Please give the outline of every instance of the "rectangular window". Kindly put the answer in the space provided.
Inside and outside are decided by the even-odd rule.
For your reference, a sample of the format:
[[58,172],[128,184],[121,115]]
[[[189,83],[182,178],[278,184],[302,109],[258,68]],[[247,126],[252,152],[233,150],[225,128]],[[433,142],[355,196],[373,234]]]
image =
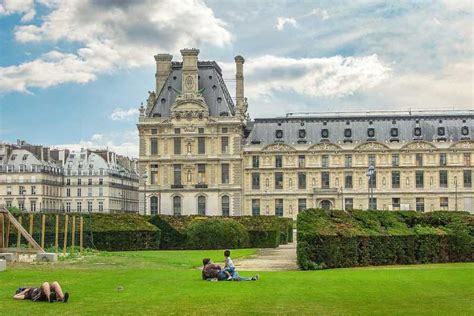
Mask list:
[[299,212],[303,211],[307,209],[307,199],[305,198],[299,198],[298,201],[298,212]]
[[392,188],[400,188],[400,171],[392,171]]
[[329,189],[330,185],[330,177],[329,172],[322,172],[321,175],[321,188],[324,189]]
[[278,168],[282,168],[282,157],[281,155],[277,155],[276,157],[275,155],[275,167]]
[[252,167],[255,168],[259,168],[259,156],[252,156]]
[[93,202],[92,201],[88,201],[88,207],[87,205],[88,212],[92,212],[93,204]]
[[416,159],[416,166],[418,167],[422,167],[423,165],[423,155],[421,153],[417,153],[415,157]]
[[174,140],[174,154],[176,155],[180,155],[181,153],[181,138],[177,137],[175,137]]
[[447,164],[447,157],[446,153],[440,153],[439,160],[440,167],[441,166],[446,166]]
[[198,133],[200,134],[204,134],[205,133],[205,129],[203,128],[198,128]]
[[423,188],[424,186],[424,171],[420,170],[418,170],[415,175],[416,179],[416,188]]
[[368,166],[374,166],[375,168],[376,164],[376,155],[374,154],[369,154],[368,157]]
[[283,189],[283,173],[281,172],[276,172],[275,175],[275,189]]
[[157,133],[157,129],[155,128],[156,129],[151,129],[151,134],[156,135]]
[[353,187],[353,176],[352,172],[346,172],[345,175],[344,185],[346,189],[352,189]]
[[327,155],[322,155],[322,159],[321,166],[323,168],[328,168],[329,166],[329,156]]
[[82,203],[81,202],[77,202],[76,207],[77,212],[81,212],[82,210]]
[[256,216],[260,215],[260,200],[258,199],[252,199],[252,215],[254,216]]
[[400,210],[400,198],[392,198],[392,209],[395,210]]
[[81,197],[81,188],[77,188],[77,196],[80,197]]
[[464,153],[463,156],[464,166],[470,166],[471,164],[471,154],[469,153]]
[[36,186],[31,186],[31,195],[36,195]]
[[81,185],[82,184],[82,180],[79,178],[77,181],[77,185]]
[[448,186],[448,171],[446,170],[440,170],[439,173],[439,186],[443,188],[447,188]]
[[70,202],[66,202],[66,212],[69,212],[67,213],[71,212],[71,203]]
[[180,134],[181,131],[180,128],[175,128],[174,130],[175,134]]
[[376,188],[377,186],[377,173],[375,170],[372,175],[369,179],[369,187],[372,188]]
[[224,155],[225,154],[229,153],[229,137],[225,136],[221,138],[221,151]]
[[31,201],[30,204],[30,211],[32,212],[36,212],[36,201]]
[[99,188],[99,196],[103,196],[103,188]]
[[345,206],[344,204],[345,210],[349,211],[352,210],[353,210],[353,198],[346,198],[344,202],[345,202]]
[[204,164],[198,164],[198,183],[201,184],[205,184],[206,182],[206,165]]
[[88,180],[88,185],[92,185],[93,183],[92,179],[90,177]]
[[7,195],[11,195],[12,193],[12,187],[11,186],[7,186]]
[[70,185],[71,184],[71,180],[72,179],[68,178],[66,180],[66,185]]
[[25,210],[25,206],[24,201],[20,201],[18,202],[19,204],[19,208],[22,212],[23,211]]
[[260,188],[260,177],[259,173],[252,173],[252,189],[255,190],[259,190]]
[[463,184],[465,188],[471,188],[472,186],[472,170],[464,170],[463,173]]
[[440,209],[443,210],[448,210],[449,206],[449,201],[448,197],[440,197]]
[[352,167],[352,156],[353,155],[347,154],[345,156],[345,167],[347,168]]
[[92,188],[88,188],[88,197],[92,197]]
[[103,212],[103,202],[101,201],[99,202],[98,203],[98,208],[99,212]]
[[66,196],[69,197],[71,196],[71,190],[72,189],[68,188],[66,190]]
[[151,167],[150,174],[150,184],[157,184],[158,182],[158,164],[153,164],[149,167]]
[[181,185],[181,164],[175,164],[174,167],[174,185]]
[[304,168],[305,166],[305,156],[303,155],[299,155],[298,158],[298,167],[300,168]]
[[150,154],[153,155],[158,155],[158,139],[156,138],[151,138],[150,143]]
[[283,199],[275,199],[275,215],[280,217],[283,216],[284,212],[283,207]]
[[206,151],[205,146],[205,137],[198,137],[198,154],[205,154]]
[[298,174],[298,189],[306,190],[306,173],[301,172],[299,173]]
[[229,182],[229,164],[222,164],[221,168],[221,180],[223,184],[228,184]]
[[393,154],[392,157],[392,167],[398,167],[399,165],[399,154]]
[[19,186],[19,195],[23,195],[27,192],[26,191],[24,186]]
[[424,207],[424,198],[416,198],[416,211],[419,212],[424,212],[425,208]]
[[369,209],[374,210],[378,209],[377,208],[377,199],[375,198],[369,198]]
[[103,180],[101,177],[99,180],[99,185],[103,185]]

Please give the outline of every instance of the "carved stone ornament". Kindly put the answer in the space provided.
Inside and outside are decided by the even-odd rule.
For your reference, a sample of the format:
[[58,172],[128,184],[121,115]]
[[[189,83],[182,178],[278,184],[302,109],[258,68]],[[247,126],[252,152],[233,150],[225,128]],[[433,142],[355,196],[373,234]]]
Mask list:
[[408,150],[406,151],[413,150],[423,150],[436,149],[436,146],[430,143],[423,141],[414,141],[402,146],[401,150]]
[[268,151],[281,152],[285,152],[296,151],[296,149],[288,145],[284,144],[270,144],[262,149],[262,151]]
[[332,143],[319,143],[313,145],[308,148],[308,151],[337,151],[341,149],[341,147]]
[[468,141],[463,141],[457,142],[450,146],[450,149],[474,149],[474,141],[466,140]]
[[355,150],[364,151],[382,151],[390,149],[387,145],[377,142],[365,142],[367,143],[363,143],[355,147]]

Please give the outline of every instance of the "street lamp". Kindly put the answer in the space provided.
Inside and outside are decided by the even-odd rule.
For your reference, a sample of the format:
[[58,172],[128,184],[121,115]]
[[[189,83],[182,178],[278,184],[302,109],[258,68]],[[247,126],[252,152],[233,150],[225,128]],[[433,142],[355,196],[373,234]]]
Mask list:
[[371,201],[371,197],[373,200],[373,195],[372,180],[375,173],[375,167],[372,165],[370,165],[368,169],[366,174],[368,178],[368,208],[370,211],[371,207],[370,203]]
[[142,177],[142,178],[144,182],[144,195],[143,200],[144,210],[144,214],[142,215],[146,215],[146,189],[147,179],[148,177],[145,173]]

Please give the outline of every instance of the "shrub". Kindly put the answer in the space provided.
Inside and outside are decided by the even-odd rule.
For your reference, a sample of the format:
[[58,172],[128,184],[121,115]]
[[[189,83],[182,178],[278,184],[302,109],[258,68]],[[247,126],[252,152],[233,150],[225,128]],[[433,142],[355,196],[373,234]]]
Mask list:
[[281,242],[280,226],[280,222],[278,218],[274,216],[241,216],[237,217],[231,217],[235,220],[241,224],[245,227],[249,234],[250,241],[251,247],[256,248],[273,248],[277,247]]
[[208,218],[204,219],[200,218],[196,218],[191,222],[187,231],[187,242],[186,242],[188,249],[214,249],[237,248],[248,248],[250,245],[249,235],[243,225],[229,218]]
[[304,270],[375,265],[470,261],[474,261],[474,217],[465,212],[447,212],[419,213],[403,211],[399,212],[385,211],[354,211],[348,212],[311,209],[300,213],[297,220],[298,234],[297,254],[299,267]]

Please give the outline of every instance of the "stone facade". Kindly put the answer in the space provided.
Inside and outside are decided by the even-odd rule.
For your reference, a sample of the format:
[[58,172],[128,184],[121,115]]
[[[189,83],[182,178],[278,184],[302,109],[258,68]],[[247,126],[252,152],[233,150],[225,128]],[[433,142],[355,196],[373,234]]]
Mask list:
[[0,144],[0,204],[9,207],[15,207],[21,210],[35,212],[99,212],[110,213],[131,211],[138,212],[138,185],[137,162],[121,156],[107,150],[99,150],[93,151],[84,149],[78,152],[71,152],[66,149],[53,149],[39,145],[30,145],[20,140],[17,144]]
[[[472,187],[474,144],[473,138],[474,111],[425,112],[333,113],[311,114],[290,114],[285,117],[249,120],[247,112],[248,105],[244,94],[243,57],[236,56],[236,91],[235,104],[228,92],[217,63],[198,61],[198,49],[181,50],[183,62],[173,62],[170,54],[157,55],[156,91],[150,92],[146,107],[141,106],[138,126],[140,141],[141,212],[146,214],[273,215],[296,217],[299,210],[311,207],[346,209],[362,209],[373,208],[389,210],[407,209],[420,211],[447,210],[466,210],[474,213],[474,191]],[[374,170],[370,183],[367,174],[369,166]]]

